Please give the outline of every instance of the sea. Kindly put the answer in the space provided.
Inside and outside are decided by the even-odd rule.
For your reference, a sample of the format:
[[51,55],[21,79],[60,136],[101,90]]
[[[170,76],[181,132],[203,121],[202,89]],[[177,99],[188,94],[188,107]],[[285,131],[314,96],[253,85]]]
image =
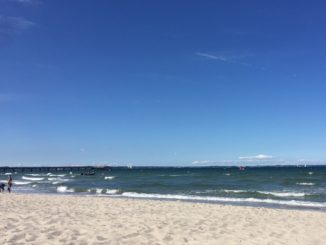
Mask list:
[[30,173],[0,173],[0,181],[5,182],[7,176],[11,174],[13,178],[13,184],[12,191],[18,193],[26,193],[37,194],[41,193],[61,195],[80,195],[110,197],[152,199],[215,203],[222,204],[299,209],[316,209],[326,211],[326,166],[266,166],[262,167],[246,167],[242,169],[238,167],[135,167],[131,168],[113,167],[108,171],[96,170],[90,176],[78,171],[54,172],[42,172],[34,171]]

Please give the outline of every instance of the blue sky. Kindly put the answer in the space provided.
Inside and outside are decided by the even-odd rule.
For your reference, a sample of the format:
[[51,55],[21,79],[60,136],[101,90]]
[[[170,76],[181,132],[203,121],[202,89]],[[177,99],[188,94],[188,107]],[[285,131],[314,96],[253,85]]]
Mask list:
[[326,62],[325,1],[203,1],[99,1],[0,0],[0,165],[35,164],[92,164],[96,163],[147,165],[205,165],[253,162],[259,164],[270,163],[323,162],[326,158]]

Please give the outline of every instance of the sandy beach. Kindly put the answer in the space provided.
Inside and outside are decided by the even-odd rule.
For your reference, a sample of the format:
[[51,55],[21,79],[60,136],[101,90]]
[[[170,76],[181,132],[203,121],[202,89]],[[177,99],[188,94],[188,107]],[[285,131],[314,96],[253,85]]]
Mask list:
[[0,244],[325,244],[326,238],[326,213],[317,211],[293,210],[262,208],[172,201],[142,200],[99,197],[59,195],[33,195],[0,193],[1,218],[0,235]]

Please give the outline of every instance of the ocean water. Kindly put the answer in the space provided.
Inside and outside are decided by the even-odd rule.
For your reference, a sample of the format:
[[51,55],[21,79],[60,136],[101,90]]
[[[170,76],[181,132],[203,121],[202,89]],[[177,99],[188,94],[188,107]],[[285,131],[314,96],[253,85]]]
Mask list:
[[[103,196],[177,200],[221,203],[241,205],[267,206],[291,208],[305,208],[326,210],[326,166],[292,167],[247,167],[242,171],[235,167],[213,167],[191,168],[155,167],[113,168],[109,171],[97,170],[94,175],[81,175],[81,172],[41,172],[33,171],[33,173],[11,173],[14,181],[13,192],[28,193],[48,193],[70,195],[90,195]],[[0,181],[5,182],[8,173],[0,173]]]

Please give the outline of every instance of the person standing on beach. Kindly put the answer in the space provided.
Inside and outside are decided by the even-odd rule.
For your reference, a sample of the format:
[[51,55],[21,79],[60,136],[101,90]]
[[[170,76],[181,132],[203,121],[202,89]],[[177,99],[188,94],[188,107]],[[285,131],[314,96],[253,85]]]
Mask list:
[[8,177],[7,185],[8,185],[7,189],[9,193],[11,193],[12,181],[12,177],[10,174]]

